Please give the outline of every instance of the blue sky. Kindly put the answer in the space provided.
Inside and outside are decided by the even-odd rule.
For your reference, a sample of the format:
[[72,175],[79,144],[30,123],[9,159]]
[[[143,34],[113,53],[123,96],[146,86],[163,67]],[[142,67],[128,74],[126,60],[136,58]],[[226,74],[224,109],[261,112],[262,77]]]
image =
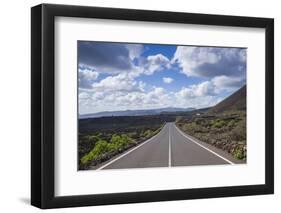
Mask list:
[[133,109],[147,109],[167,107],[192,107],[199,108],[212,106],[220,101],[238,89],[246,83],[246,49],[240,48],[227,48],[166,45],[146,44],[135,44],[87,41],[78,41],[78,65],[79,87],[79,114],[93,113],[103,111],[109,111]]

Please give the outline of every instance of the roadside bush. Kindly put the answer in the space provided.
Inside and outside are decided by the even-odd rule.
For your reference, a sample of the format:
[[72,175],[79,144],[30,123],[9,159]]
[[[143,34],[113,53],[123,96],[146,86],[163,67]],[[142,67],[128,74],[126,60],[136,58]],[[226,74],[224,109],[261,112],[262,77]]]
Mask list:
[[81,163],[84,164],[92,160],[96,160],[97,159],[103,154],[108,153],[106,152],[116,151],[124,148],[134,141],[133,140],[125,134],[119,135],[114,134],[111,138],[110,143],[109,143],[105,140],[99,140],[96,144],[94,148],[87,154],[81,158]]
[[212,127],[219,128],[221,128],[227,124],[227,122],[223,120],[219,119],[216,119],[216,120],[212,122]]
[[122,136],[114,134],[111,139],[111,143],[110,143],[113,148],[113,149],[117,150],[124,147],[125,146],[131,143],[132,141],[132,139],[125,134],[120,135]]
[[228,123],[228,127],[232,128],[236,126],[237,121],[234,119],[230,120]]
[[103,140],[99,140],[96,144],[95,146],[88,154],[81,158],[81,163],[83,164],[87,163],[87,162],[97,158],[100,155],[108,151],[109,149],[107,141]]
[[99,137],[93,134],[87,135],[80,135],[79,133],[79,143],[78,147],[79,159],[88,153],[94,148],[96,144],[100,139]]
[[234,151],[233,156],[237,159],[242,160],[244,157],[244,152],[242,147],[236,147],[236,149]]
[[150,130],[146,130],[144,133],[144,136],[147,138],[151,137],[152,135],[153,137],[153,131],[149,129]]

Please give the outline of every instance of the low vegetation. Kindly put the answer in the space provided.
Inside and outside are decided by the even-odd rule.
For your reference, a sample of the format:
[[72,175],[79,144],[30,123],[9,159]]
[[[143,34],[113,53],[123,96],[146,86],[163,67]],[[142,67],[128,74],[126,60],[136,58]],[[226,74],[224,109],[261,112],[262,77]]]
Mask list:
[[[148,122],[143,120],[149,120],[149,118],[144,119],[137,122],[139,118],[134,117],[136,122],[132,126],[131,121],[133,118],[123,120],[123,118],[119,119],[120,125],[117,125],[114,129],[114,122],[111,121],[115,119],[107,119],[109,122],[109,124],[104,126],[107,128],[96,128],[99,124],[100,119],[92,118],[90,123],[93,128],[89,130],[89,125],[86,125],[87,129],[83,128],[83,123],[84,122],[89,123],[89,119],[79,122],[82,127],[78,129],[80,130],[78,147],[79,161],[79,169],[82,170],[88,169],[93,166],[95,166],[105,161],[110,159],[118,154],[123,152],[132,147],[137,145],[150,138],[157,134],[161,129],[165,122],[166,121],[161,120]],[[121,124],[124,128],[122,129],[118,128]],[[112,128],[108,128],[109,125]],[[130,122],[126,123],[123,122]]]
[[79,170],[88,169],[110,159],[119,153],[121,153],[130,148],[139,144],[157,134],[166,122],[175,122],[179,128],[188,134],[202,141],[222,149],[231,154],[234,158],[245,161],[247,157],[246,134],[246,86],[244,86],[237,91],[215,106],[210,108],[200,109],[188,112],[176,112],[170,113],[168,112],[157,115],[137,116],[117,116],[93,118],[79,119],[79,135],[78,150],[79,160],[78,159]]
[[209,113],[201,115],[194,116],[190,118],[182,118],[177,121],[177,125],[185,132],[190,135],[200,140],[215,146],[226,151],[231,154],[237,159],[246,160],[246,111],[228,111],[223,113],[217,113],[213,114]]
[[88,162],[93,160],[97,160],[100,156],[106,153],[111,152],[118,151],[129,145],[133,143],[133,140],[125,134],[119,135],[114,134],[111,139],[110,142],[105,141],[107,140],[98,139],[93,149],[87,154],[81,158],[81,163],[84,164]]

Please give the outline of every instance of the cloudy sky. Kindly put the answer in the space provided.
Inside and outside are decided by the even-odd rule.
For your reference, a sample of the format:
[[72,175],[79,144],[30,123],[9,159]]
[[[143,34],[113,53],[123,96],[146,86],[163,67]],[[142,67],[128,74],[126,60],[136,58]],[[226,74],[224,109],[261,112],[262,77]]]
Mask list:
[[78,41],[78,67],[79,89],[79,114],[93,113],[103,111],[111,111],[133,109],[148,109],[168,107],[192,107],[199,108],[213,106],[238,89],[246,83],[246,49],[240,48],[220,48],[188,46],[163,45],[147,44],[135,44],[85,41]]

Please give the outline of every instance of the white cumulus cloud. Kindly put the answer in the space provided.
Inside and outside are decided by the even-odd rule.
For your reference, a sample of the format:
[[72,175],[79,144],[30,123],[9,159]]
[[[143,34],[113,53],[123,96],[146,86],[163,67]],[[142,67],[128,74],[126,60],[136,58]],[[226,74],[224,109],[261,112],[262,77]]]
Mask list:
[[171,64],[169,59],[165,56],[161,54],[156,54],[158,55],[153,55],[149,56],[145,59],[142,61],[141,66],[143,69],[143,73],[147,75],[152,75],[154,72],[159,71],[170,68]]
[[131,60],[136,59],[134,58],[139,58],[144,49],[143,45],[139,44],[127,44],[126,47],[129,51],[129,56]]
[[211,81],[206,81],[199,84],[192,85],[188,87],[184,87],[179,91],[176,94],[177,97],[185,99],[190,99],[200,97],[210,96],[214,96],[218,94],[217,88],[215,86]]
[[180,66],[182,70],[182,72],[188,76],[207,77],[213,77],[222,75],[231,76],[238,76],[245,75],[246,69],[246,49],[242,48],[224,48],[202,47],[178,46],[173,58],[172,61]]
[[173,95],[161,87],[155,87],[148,91],[135,90],[131,91],[119,90],[100,90],[98,91],[92,90],[85,94],[85,92],[81,92],[79,96],[79,113],[83,114],[95,111],[95,112],[102,111],[136,109],[149,109],[166,107],[171,106],[175,103],[174,95]]
[[242,77],[229,76],[221,75],[223,76],[218,76],[213,78],[212,81],[215,86],[219,88],[223,88],[227,89],[227,88],[231,89],[235,88],[239,88],[246,84],[246,81],[244,77],[240,78]]
[[79,86],[81,88],[91,88],[92,83],[98,78],[99,74],[99,73],[89,68],[79,68],[78,72]]
[[164,83],[170,84],[171,83],[175,80],[174,79],[169,77],[163,77],[163,79],[162,79]]
[[[159,54],[143,56],[144,46],[139,44],[103,43],[105,42],[80,42],[78,50],[79,62],[79,113],[83,114],[93,112],[115,110],[140,109],[147,109],[169,107],[192,107],[199,108],[212,106],[219,102],[225,94],[233,91],[246,84],[246,49],[240,48],[221,48],[178,46],[171,60],[163,54]],[[155,80],[158,76],[152,74],[167,70],[178,73],[173,73],[162,78],[164,88],[156,86]],[[188,86],[183,82],[178,82],[182,84],[179,89],[175,83],[171,84],[175,80],[179,72],[185,74],[186,83],[193,84]],[[173,86],[173,90],[167,90]],[[196,84],[192,82],[201,82]]]
[[120,73],[120,74],[113,76],[109,76],[103,79],[99,82],[96,82],[92,84],[92,87],[93,91],[107,91],[105,92],[112,91],[128,91],[126,92],[135,91],[141,91],[143,90],[145,86],[144,82],[137,82],[134,78],[134,76],[127,73]]

